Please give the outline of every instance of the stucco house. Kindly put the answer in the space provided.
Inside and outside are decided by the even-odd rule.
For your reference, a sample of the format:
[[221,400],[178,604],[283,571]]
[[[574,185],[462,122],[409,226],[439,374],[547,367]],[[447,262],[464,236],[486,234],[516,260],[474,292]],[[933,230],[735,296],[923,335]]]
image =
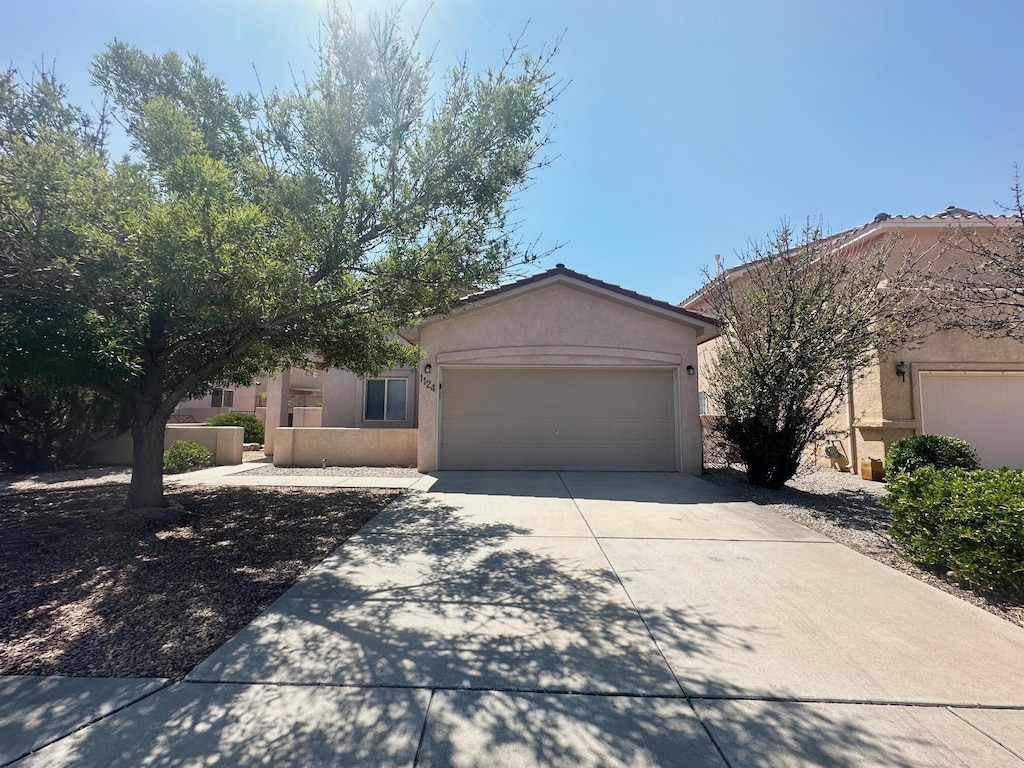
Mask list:
[[261,400],[262,382],[258,381],[251,386],[222,388],[214,389],[211,394],[179,403],[171,417],[171,423],[202,423],[216,414],[237,411],[257,413]]
[[268,394],[267,422],[275,463],[300,464],[331,462],[340,454],[327,452],[345,441],[362,440],[363,449],[381,457],[409,451],[421,472],[439,469],[571,469],[679,471],[700,474],[702,465],[697,379],[697,346],[717,334],[716,322],[699,313],[598,280],[559,265],[547,271],[466,297],[447,315],[427,318],[401,336],[420,347],[424,356],[417,370],[394,370],[366,380],[345,371],[329,371],[324,375],[322,429],[271,429],[286,423],[280,404],[286,383],[276,378]]
[[[975,447],[984,467],[1024,467],[1024,345],[1010,339],[982,339],[954,331],[938,331],[888,356],[880,357],[864,377],[851,381],[848,396],[832,427],[848,434],[845,438],[817,448],[818,460],[857,471],[861,459],[883,459],[888,446],[906,435],[929,433],[945,434],[967,440]],[[894,234],[899,234],[890,263],[896,265],[908,254],[916,254],[936,270],[967,256],[950,245],[965,228],[983,238],[998,228],[1019,224],[1012,216],[987,217],[953,206],[932,216],[892,216],[880,213],[871,222],[831,237],[835,249],[860,249]],[[709,311],[699,291],[680,305],[695,312]],[[702,342],[700,357],[706,362],[713,356],[714,341]],[[701,367],[700,391],[707,391],[711,365]],[[729,280],[742,280],[742,266],[721,273]]]
[[[176,408],[171,418],[172,423],[202,423],[216,414],[234,412],[247,412],[256,414],[259,418],[264,419],[267,402],[267,394],[273,377],[264,375],[250,385],[218,388],[203,397],[181,402]],[[302,367],[293,367],[283,375],[287,377],[287,392],[286,403],[288,410],[287,424],[298,426],[319,426],[323,385],[326,374],[321,364],[311,359]]]

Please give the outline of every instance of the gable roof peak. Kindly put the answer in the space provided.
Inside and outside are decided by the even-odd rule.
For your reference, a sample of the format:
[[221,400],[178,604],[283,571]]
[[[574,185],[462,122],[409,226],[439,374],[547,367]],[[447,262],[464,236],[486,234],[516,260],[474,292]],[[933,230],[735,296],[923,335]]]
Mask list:
[[608,294],[613,294],[630,302],[651,307],[656,311],[667,312],[695,323],[713,328],[718,326],[718,322],[713,318],[695,311],[627,289],[615,284],[605,282],[569,268],[559,262],[553,268],[489,289],[473,293],[459,299],[458,305],[467,308],[477,303],[498,298],[504,298],[506,294],[515,294],[534,285],[554,279],[568,280]]

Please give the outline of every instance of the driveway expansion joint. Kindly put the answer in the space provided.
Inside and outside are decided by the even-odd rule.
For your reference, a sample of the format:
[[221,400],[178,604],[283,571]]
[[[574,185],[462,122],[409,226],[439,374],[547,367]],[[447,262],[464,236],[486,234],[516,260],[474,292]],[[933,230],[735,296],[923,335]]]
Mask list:
[[858,706],[909,707],[931,709],[950,708],[968,710],[997,710],[1024,713],[1024,705],[990,704],[982,702],[961,703],[948,701],[920,701],[914,700],[792,696],[764,694],[760,695],[725,695],[686,693],[648,693],[633,691],[603,691],[550,687],[502,686],[458,686],[429,684],[302,682],[238,680],[226,679],[188,679],[178,682],[197,685],[220,685],[293,688],[331,688],[361,690],[425,690],[433,692],[490,692],[516,694],[527,694],[697,701],[744,701],[774,703],[852,705]]
[[6,768],[43,749],[70,737],[79,732],[113,716],[172,686],[177,681],[170,679],[163,679],[160,686],[136,698],[93,718],[62,734],[40,743],[33,749],[19,755],[13,759],[0,764],[0,768]]
[[765,544],[807,544],[844,546],[833,540],[813,539],[769,539],[759,538],[755,539],[733,538],[692,537],[674,536],[623,536],[606,535],[594,537],[599,541],[604,540],[631,541],[686,541],[724,543]]
[[947,711],[952,715],[985,737],[997,744],[1018,759],[1024,761],[1024,755],[1004,743],[999,739],[960,715],[956,710],[958,708],[947,707]]
[[413,768],[419,765],[430,719],[430,712],[436,693],[436,688],[430,693],[424,713],[424,717],[416,749],[413,760]]

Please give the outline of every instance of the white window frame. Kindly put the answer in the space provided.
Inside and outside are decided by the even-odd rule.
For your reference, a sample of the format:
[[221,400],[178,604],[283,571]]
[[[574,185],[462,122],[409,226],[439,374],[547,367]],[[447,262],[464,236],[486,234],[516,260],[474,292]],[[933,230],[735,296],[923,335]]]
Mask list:
[[[408,379],[403,377],[380,377],[378,378],[366,379],[364,383],[364,391],[362,415],[362,420],[369,422],[404,422],[408,421],[409,411],[409,396],[410,388]],[[367,405],[369,390],[369,383],[374,381],[382,381],[385,383],[384,390],[383,417],[379,419],[367,417]],[[400,419],[388,418],[388,408],[389,392],[393,382],[402,382],[405,387],[405,400],[403,417]]]

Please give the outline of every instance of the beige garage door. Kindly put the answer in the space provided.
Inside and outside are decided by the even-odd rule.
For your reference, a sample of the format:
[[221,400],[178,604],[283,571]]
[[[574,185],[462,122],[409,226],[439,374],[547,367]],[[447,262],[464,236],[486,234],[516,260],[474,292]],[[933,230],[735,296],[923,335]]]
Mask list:
[[537,469],[676,470],[675,373],[671,370],[445,368],[442,375],[439,467],[443,469]]
[[922,428],[925,433],[942,434],[964,439],[974,446],[985,468],[997,468],[1001,466],[1024,467],[1024,373],[1011,372],[995,373],[922,372],[920,376],[922,416]]

